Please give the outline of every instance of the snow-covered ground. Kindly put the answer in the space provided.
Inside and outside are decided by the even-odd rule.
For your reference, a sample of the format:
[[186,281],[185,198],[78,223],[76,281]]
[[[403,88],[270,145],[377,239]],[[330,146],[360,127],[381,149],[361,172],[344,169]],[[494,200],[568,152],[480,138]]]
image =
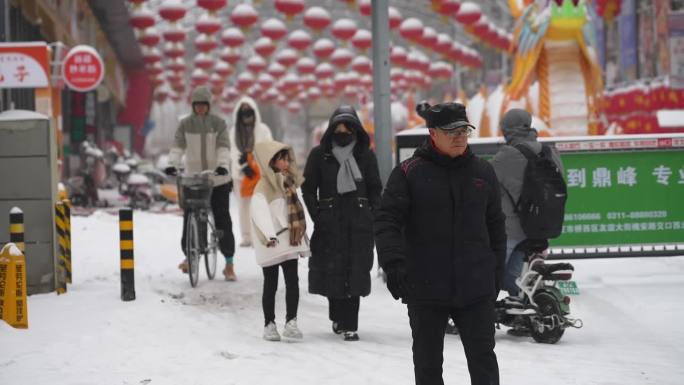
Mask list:
[[[137,301],[121,302],[120,296],[117,216],[100,211],[88,217],[73,217],[73,282],[65,295],[48,294],[29,297],[29,330],[15,330],[0,321],[0,384],[179,384],[183,385],[204,384],[413,384],[410,331],[405,307],[392,299],[380,278],[374,278],[372,295],[361,300],[359,342],[346,342],[330,331],[325,298],[307,293],[307,260],[300,260],[300,304],[298,321],[305,338],[300,342],[269,342],[262,340],[261,273],[250,249],[238,249],[236,260],[238,282],[208,281],[203,271],[197,288],[191,288],[187,277],[178,271],[181,216],[135,212],[135,265]],[[679,325],[684,317],[684,257],[574,260],[580,293],[571,304],[573,315],[584,320],[584,329],[569,329],[557,345],[536,344],[529,338],[513,338],[498,330],[496,351],[499,361],[502,385],[594,384],[682,384],[684,380],[684,329]],[[459,337],[446,336],[444,374],[446,384],[470,383]],[[281,278],[276,307],[278,326],[282,327],[284,316],[284,286]],[[237,234],[236,213],[232,207]]]

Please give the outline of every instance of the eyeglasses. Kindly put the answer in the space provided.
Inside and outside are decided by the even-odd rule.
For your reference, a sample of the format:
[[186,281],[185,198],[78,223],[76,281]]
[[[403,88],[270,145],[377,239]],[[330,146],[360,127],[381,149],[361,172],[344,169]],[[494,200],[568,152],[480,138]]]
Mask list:
[[468,127],[462,127],[454,129],[448,130],[438,129],[445,135],[451,137],[459,137],[463,136],[470,137],[473,131],[474,131],[472,128]]

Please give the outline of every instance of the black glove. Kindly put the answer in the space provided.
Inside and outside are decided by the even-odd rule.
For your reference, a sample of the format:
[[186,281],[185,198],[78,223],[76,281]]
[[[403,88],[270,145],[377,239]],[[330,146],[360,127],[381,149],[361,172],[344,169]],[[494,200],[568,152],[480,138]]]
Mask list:
[[230,181],[229,181],[227,185],[228,187],[228,191],[229,193],[233,191],[233,187],[234,185],[232,180]]
[[239,164],[242,164],[240,165],[247,163],[247,153],[242,153],[240,156],[239,160]]
[[169,166],[171,167],[167,167],[164,169],[164,173],[169,176],[177,176],[178,174],[178,169],[175,167]]
[[384,268],[387,279],[387,286],[394,299],[406,298],[409,293],[409,286],[405,266],[403,262],[395,262]]
[[242,170],[243,174],[249,178],[253,178],[255,175],[255,173],[253,169],[248,165],[246,165]]
[[228,170],[225,168],[221,166],[220,166],[215,169],[215,174],[223,176],[228,175]]

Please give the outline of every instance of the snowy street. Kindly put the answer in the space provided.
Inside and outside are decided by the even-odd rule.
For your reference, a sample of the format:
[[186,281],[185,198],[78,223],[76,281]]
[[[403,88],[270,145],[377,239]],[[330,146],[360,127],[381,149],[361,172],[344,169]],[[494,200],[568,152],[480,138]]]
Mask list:
[[[0,384],[185,384],[413,384],[410,329],[405,307],[393,299],[374,270],[372,294],[361,301],[358,342],[345,342],[331,331],[325,298],[307,293],[307,260],[300,260],[300,302],[298,321],[305,338],[300,343],[270,342],[262,340],[261,275],[251,249],[239,249],[235,258],[238,282],[223,282],[218,272],[216,281],[208,281],[202,267],[198,288],[193,289],[176,267],[182,258],[179,245],[182,217],[171,214],[135,213],[135,266],[137,301],[120,301],[118,217],[101,211],[90,216],[72,218],[73,282],[66,295],[46,294],[29,297],[29,330],[16,330],[0,322]],[[568,329],[558,345],[537,344],[530,338],[513,338],[498,330],[496,351],[503,385],[594,384],[655,384],[681,384],[684,378],[684,331],[679,325],[684,315],[681,296],[684,292],[684,257],[623,259],[573,260],[580,295],[572,297],[571,314],[585,321],[582,329]],[[469,384],[467,369],[459,337],[446,335],[444,377],[448,384]],[[277,323],[281,329],[284,321],[284,286],[281,275],[276,307]],[[239,234],[236,211],[233,206],[234,234]]]

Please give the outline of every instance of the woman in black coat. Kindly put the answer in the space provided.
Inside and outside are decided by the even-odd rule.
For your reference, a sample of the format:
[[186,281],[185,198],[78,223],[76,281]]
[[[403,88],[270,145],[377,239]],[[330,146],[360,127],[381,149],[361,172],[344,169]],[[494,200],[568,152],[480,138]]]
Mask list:
[[326,296],[329,301],[329,317],[332,322],[333,331],[337,334],[344,333],[345,340],[357,340],[358,316],[360,297],[370,294],[370,273],[373,263],[373,211],[379,207],[382,187],[375,155],[370,148],[370,140],[352,106],[340,106],[333,114],[319,146],[313,148],[308,158],[304,173],[305,181],[302,188],[305,204],[314,221],[314,229],[310,245],[312,256],[309,261],[309,292]]

